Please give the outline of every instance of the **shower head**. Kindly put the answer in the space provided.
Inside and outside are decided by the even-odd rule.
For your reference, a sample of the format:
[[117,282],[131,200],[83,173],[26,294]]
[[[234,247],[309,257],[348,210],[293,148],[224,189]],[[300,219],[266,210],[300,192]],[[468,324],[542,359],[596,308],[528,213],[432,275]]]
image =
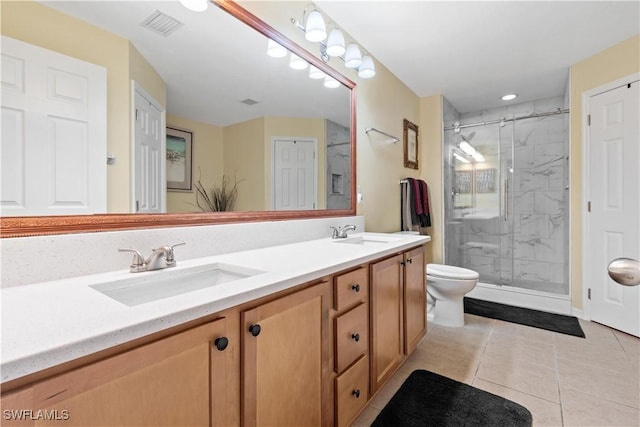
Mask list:
[[472,132],[465,137],[463,134],[460,134],[461,139],[469,144],[472,139],[473,139],[475,135],[475,131],[473,132]]

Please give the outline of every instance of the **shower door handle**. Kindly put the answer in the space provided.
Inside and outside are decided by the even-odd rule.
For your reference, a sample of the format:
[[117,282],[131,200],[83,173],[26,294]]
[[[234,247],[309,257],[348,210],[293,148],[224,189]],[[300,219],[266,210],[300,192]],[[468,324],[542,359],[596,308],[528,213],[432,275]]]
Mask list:
[[504,180],[504,220],[508,222],[509,212],[509,200],[508,195],[509,183],[508,178]]

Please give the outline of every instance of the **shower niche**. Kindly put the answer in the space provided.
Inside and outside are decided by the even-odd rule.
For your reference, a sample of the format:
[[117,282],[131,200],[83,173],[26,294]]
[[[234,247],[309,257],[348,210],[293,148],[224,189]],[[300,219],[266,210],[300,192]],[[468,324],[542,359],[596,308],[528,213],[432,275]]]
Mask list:
[[542,293],[563,296],[569,296],[568,265],[568,205],[569,201],[568,180],[568,115],[563,108],[564,98],[559,97],[474,113],[459,114],[445,98],[443,150],[445,209],[445,263],[478,271],[482,284],[506,286],[528,293]]

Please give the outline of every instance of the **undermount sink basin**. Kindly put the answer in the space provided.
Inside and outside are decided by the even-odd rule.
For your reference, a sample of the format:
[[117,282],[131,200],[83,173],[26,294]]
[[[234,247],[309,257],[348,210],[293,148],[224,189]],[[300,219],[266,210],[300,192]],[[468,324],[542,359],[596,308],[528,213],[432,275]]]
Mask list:
[[126,279],[92,285],[90,287],[107,296],[128,306],[133,306],[175,296],[194,291],[250,277],[265,272],[223,263],[215,263],[181,270],[167,269],[144,273],[137,273]]
[[399,239],[390,237],[382,236],[353,236],[355,237],[350,237],[342,239],[338,239],[334,240],[335,243],[358,244],[358,245],[375,244],[379,244],[390,243]]

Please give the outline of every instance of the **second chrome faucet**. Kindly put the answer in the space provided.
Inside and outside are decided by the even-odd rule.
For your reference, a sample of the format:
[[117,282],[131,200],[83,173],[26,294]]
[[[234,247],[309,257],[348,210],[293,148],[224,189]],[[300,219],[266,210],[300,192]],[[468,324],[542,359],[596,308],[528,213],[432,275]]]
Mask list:
[[347,238],[347,231],[352,231],[356,230],[356,226],[354,225],[345,225],[347,226],[339,227],[335,227],[331,226],[332,232],[332,238],[334,239]]
[[151,255],[145,260],[140,252],[134,249],[122,248],[117,249],[122,252],[133,252],[133,259],[130,268],[130,272],[134,273],[174,267],[176,264],[173,248],[182,245],[186,244],[182,242],[172,245],[164,245],[154,249]]

